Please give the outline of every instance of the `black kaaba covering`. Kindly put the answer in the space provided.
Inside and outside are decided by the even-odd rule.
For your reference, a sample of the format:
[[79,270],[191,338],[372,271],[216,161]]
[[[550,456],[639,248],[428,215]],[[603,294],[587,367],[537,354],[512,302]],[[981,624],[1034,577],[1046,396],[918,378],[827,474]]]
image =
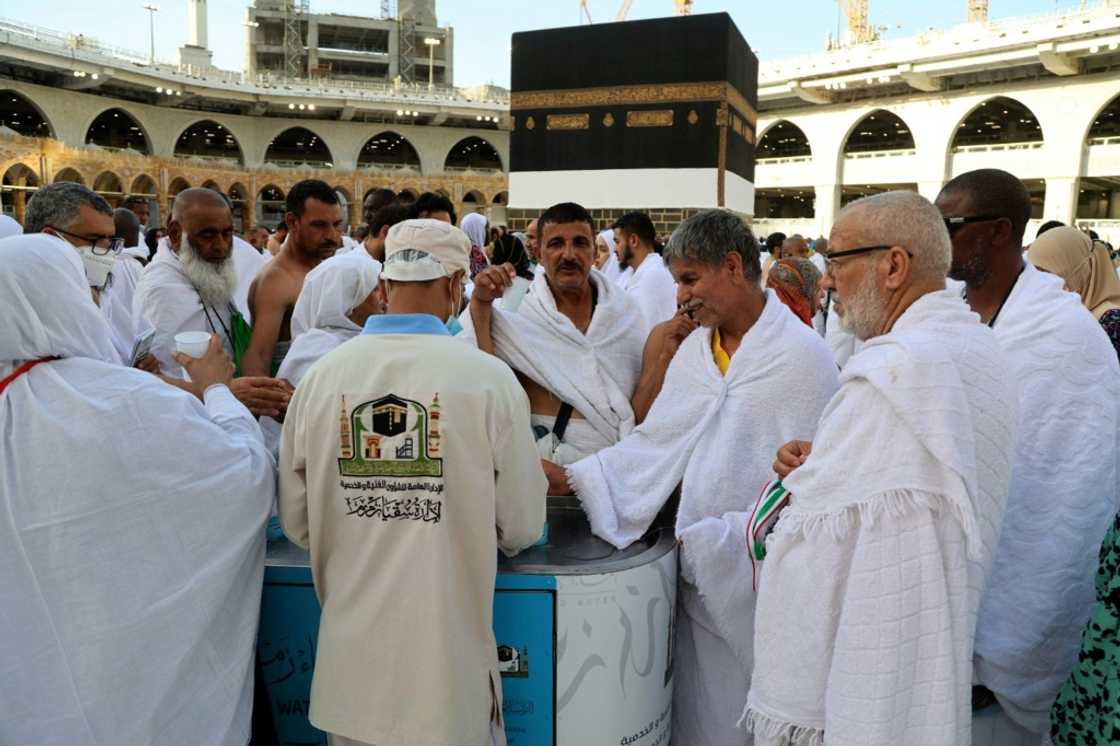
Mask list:
[[660,168],[718,168],[722,159],[726,169],[753,183],[758,61],[727,13],[571,27],[519,33],[512,35],[512,97],[511,172],[537,171]]

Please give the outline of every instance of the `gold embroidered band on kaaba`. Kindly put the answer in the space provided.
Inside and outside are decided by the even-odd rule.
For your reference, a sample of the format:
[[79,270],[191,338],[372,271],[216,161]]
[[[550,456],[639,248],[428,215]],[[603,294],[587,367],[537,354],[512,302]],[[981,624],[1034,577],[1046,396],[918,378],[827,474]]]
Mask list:
[[594,88],[515,92],[511,94],[510,110],[549,109],[619,105],[623,106],[704,101],[727,102],[753,129],[757,122],[757,114],[754,109],[734,86],[725,82],[713,82],[600,87]]

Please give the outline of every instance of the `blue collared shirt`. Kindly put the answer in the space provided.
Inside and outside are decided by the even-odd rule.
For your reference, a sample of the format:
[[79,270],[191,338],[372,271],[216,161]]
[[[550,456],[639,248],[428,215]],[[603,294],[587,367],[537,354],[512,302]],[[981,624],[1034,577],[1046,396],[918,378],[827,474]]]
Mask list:
[[429,314],[396,314],[392,315],[369,315],[361,334],[423,334],[451,336],[445,324],[436,317]]

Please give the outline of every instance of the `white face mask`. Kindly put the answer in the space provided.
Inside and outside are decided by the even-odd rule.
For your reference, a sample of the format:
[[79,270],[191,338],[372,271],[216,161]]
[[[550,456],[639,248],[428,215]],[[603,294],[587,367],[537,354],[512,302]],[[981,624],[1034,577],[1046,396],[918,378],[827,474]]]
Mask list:
[[115,254],[98,255],[93,253],[92,246],[85,246],[75,247],[81,257],[89,286],[95,288],[100,289],[105,286],[116,258]]

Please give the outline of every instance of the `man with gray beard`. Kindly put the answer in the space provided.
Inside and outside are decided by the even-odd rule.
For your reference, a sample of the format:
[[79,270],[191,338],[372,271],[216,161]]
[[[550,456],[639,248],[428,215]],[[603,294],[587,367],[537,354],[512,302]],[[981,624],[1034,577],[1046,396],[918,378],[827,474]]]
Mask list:
[[[233,227],[230,209],[219,193],[204,188],[192,188],[176,196],[168,229],[169,245],[161,247],[144,272],[136,292],[134,314],[155,328],[156,335],[152,350],[166,374],[172,377],[182,377],[182,368],[171,358],[175,348],[175,335],[189,331],[200,331],[217,335],[230,358],[236,361],[244,347],[237,330],[245,326],[242,309],[237,308],[233,298],[238,280],[233,261]],[[288,383],[273,378],[241,376],[233,380],[231,391],[254,414],[282,417],[293,389]]]

